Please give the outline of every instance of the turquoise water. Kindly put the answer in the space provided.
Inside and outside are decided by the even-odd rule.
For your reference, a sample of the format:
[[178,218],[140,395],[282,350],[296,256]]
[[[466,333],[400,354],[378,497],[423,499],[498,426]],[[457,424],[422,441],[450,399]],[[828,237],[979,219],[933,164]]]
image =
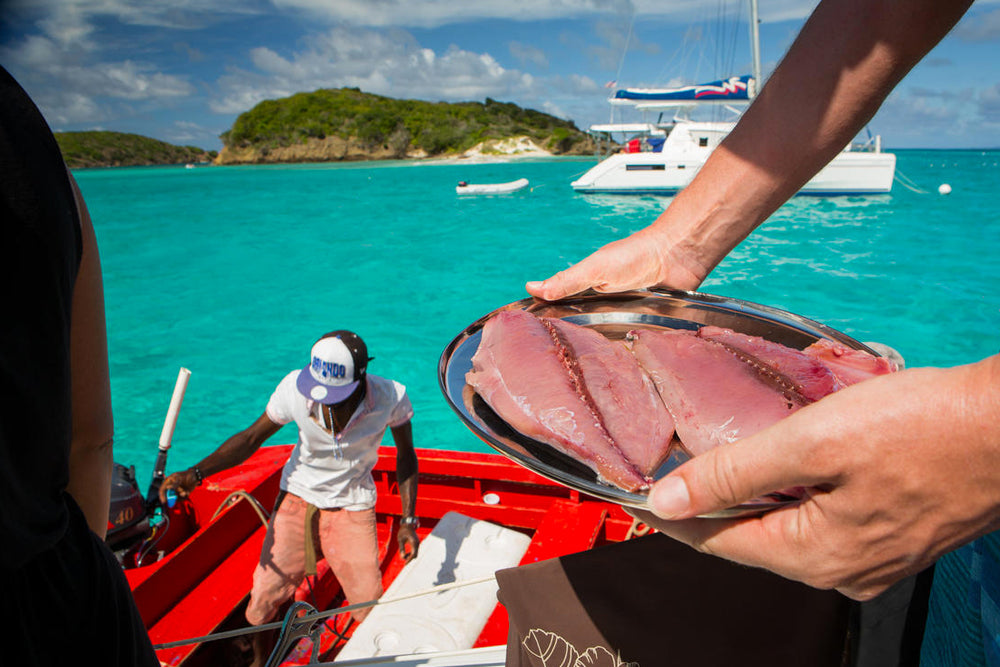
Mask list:
[[[188,467],[261,414],[276,383],[290,370],[305,365],[312,341],[326,331],[347,327],[363,335],[374,358],[369,371],[404,382],[415,406],[414,435],[417,446],[472,451],[487,450],[454,416],[438,389],[436,367],[443,348],[472,321],[502,305],[524,297],[523,282],[546,277],[604,244],[648,225],[669,200],[663,198],[576,195],[569,186],[594,160],[553,160],[488,164],[370,163],[365,164],[81,170],[75,173],[95,221],[103,261],[116,432],[116,461],[136,465],[141,485],[148,480],[175,379],[181,366],[193,371],[169,456],[168,471]],[[884,341],[900,350],[910,366],[948,366],[971,362],[998,352],[1000,325],[1000,202],[1000,151],[901,151],[897,170],[927,192],[917,193],[897,184],[890,196],[794,200],[781,209],[717,268],[702,290],[782,308],[825,323],[859,339]],[[456,181],[499,182],[529,177],[532,190],[507,196],[457,197]],[[285,427],[270,442],[294,442],[294,427]],[[937,186],[946,182],[954,187],[951,196],[938,195]]]

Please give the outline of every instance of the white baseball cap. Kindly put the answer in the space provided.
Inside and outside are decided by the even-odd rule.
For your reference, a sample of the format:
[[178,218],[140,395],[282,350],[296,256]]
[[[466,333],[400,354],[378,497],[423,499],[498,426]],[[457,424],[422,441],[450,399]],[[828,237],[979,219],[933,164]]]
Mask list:
[[347,399],[357,388],[364,377],[369,359],[366,346],[357,334],[343,329],[324,335],[312,347],[310,364],[301,370],[297,379],[297,389],[306,397],[324,404],[335,404]]

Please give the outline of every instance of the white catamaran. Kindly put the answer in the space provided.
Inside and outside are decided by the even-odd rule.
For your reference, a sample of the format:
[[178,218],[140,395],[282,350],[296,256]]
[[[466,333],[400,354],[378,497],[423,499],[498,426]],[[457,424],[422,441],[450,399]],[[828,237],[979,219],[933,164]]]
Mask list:
[[[753,74],[733,77],[709,83],[669,89],[627,88],[617,90],[609,101],[612,106],[612,122],[615,109],[630,108],[641,112],[642,122],[634,123],[615,122],[593,125],[588,129],[600,144],[615,145],[617,137],[625,137],[624,148],[610,155],[570,184],[579,193],[600,193],[673,195],[690,183],[712,152],[734,127],[742,108],[753,100],[761,75],[757,6],[756,0],[751,0],[750,24]],[[896,155],[882,151],[880,136],[874,136],[866,143],[849,145],[799,191],[798,195],[864,195],[890,192],[894,179]],[[720,105],[734,116],[729,120],[698,121],[691,118],[694,111],[706,109],[709,105]],[[648,120],[651,114],[657,114],[655,122]]]

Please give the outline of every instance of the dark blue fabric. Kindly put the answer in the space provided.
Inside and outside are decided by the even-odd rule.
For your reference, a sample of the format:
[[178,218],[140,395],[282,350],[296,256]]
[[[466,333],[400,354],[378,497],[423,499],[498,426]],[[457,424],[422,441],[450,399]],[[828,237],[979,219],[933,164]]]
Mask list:
[[921,665],[928,667],[1000,667],[1000,531],[985,536],[943,557],[936,565],[928,615],[921,655]]

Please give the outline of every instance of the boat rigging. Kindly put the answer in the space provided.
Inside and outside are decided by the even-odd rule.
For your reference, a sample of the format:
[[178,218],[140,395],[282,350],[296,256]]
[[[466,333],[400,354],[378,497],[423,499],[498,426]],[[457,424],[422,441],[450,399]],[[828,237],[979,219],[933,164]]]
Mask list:
[[[617,135],[625,138],[622,149],[609,155],[571,184],[578,193],[596,193],[674,195],[689,184],[711,154],[732,130],[742,111],[755,97],[762,80],[757,0],[750,0],[750,40],[753,72],[749,75],[733,76],[708,83],[672,88],[624,88],[616,90],[609,100],[612,110],[630,108],[642,114],[642,122],[595,124],[588,129],[600,146],[615,146]],[[882,151],[880,137],[875,136],[863,145],[849,145],[799,191],[799,195],[864,195],[890,192],[894,180],[896,156]],[[732,112],[731,120],[693,120],[694,112],[708,108],[721,108]],[[658,114],[655,122],[648,119],[650,113]],[[673,115],[668,121],[663,118],[668,113]]]

